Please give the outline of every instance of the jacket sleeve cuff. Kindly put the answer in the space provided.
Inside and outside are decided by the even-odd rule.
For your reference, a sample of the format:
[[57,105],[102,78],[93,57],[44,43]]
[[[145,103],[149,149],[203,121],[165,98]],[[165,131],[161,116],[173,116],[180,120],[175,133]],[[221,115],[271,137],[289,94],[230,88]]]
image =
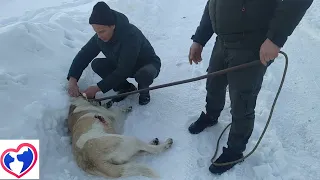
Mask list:
[[275,33],[272,31],[268,31],[267,36],[268,39],[270,40],[280,48],[282,48],[286,42],[288,38],[288,36],[280,33]]
[[79,80],[81,75],[69,74],[68,74],[66,79],[69,81],[71,77],[75,78],[78,82]]
[[194,40],[192,41],[200,44],[204,47],[206,45],[207,41],[206,39],[202,38],[202,39],[198,36],[195,34],[196,35],[192,35],[191,39]]
[[110,86],[111,85],[106,82],[104,81],[106,80],[102,80],[98,82],[97,85],[102,92],[103,93],[105,93],[109,91],[109,89],[110,91],[112,87]]

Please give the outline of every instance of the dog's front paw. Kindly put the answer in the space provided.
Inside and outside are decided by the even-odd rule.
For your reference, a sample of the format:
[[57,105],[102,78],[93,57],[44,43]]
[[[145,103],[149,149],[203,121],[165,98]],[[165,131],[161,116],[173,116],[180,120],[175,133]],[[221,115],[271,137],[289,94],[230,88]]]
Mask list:
[[173,142],[173,139],[172,138],[168,138],[165,143],[166,143],[166,144],[165,148],[168,149],[172,146]]
[[159,145],[159,140],[160,139],[156,138],[154,139],[149,143],[152,145]]
[[122,111],[127,113],[132,111],[132,106],[128,106],[130,107],[124,108],[123,107]]
[[104,104],[104,107],[108,109],[112,107],[113,103],[113,101],[108,101],[108,102]]

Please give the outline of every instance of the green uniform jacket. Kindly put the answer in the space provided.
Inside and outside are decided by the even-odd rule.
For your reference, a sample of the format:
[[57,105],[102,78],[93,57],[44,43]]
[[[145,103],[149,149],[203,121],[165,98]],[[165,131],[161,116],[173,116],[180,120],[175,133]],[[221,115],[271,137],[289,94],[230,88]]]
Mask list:
[[303,17],[307,10],[312,4],[313,0],[208,0],[204,10],[200,24],[197,28],[196,32],[192,37],[193,41],[199,43],[204,46],[214,33],[218,35],[223,35],[261,32],[266,34],[266,38],[268,38],[279,47],[283,47],[288,38],[292,33]]

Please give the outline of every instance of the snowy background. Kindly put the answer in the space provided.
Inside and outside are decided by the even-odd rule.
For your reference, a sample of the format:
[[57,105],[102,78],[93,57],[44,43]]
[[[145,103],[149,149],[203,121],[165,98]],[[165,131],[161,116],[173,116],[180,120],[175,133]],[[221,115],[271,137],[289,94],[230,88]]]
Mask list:
[[[320,178],[320,120],[320,64],[319,60],[320,38],[320,1],[315,0],[301,23],[287,42],[283,50],[289,55],[289,67],[285,83],[277,103],[271,123],[258,149],[239,166],[220,176],[211,175],[208,170],[218,137],[230,120],[229,97],[219,124],[198,135],[190,135],[186,129],[199,115],[205,104],[205,80],[151,91],[151,102],[146,106],[138,106],[137,95],[133,95],[123,103],[132,105],[134,110],[124,124],[124,134],[136,136],[146,141],[158,136],[161,140],[172,136],[174,143],[172,149],[158,156],[139,157],[136,161],[148,164],[166,180],[198,180],[217,179],[240,180],[244,179],[293,180],[315,180]],[[77,167],[73,159],[64,123],[69,104],[66,89],[66,76],[73,57],[94,33],[88,23],[88,19],[96,0],[0,0],[0,139],[40,138],[40,148],[41,180],[62,180],[103,179],[88,176]],[[107,3],[114,9],[122,12],[145,33],[163,62],[162,70],[154,85],[172,82],[205,74],[215,36],[209,41],[202,54],[204,60],[201,64],[190,66],[188,62],[188,54],[191,43],[190,38],[199,23],[206,0],[187,1],[181,0],[111,0]],[[257,104],[255,128],[245,154],[252,150],[265,125],[275,93],[279,85],[284,67],[284,59],[281,54],[267,72]],[[89,67],[84,72],[79,85],[83,89],[99,80]],[[226,144],[228,130],[223,136],[220,147]],[[127,180],[146,179],[141,177],[132,177]]]

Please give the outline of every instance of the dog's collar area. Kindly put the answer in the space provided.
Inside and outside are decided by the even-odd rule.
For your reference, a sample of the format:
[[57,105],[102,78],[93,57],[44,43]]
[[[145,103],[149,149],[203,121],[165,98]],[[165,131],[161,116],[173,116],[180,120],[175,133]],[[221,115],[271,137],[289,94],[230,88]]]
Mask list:
[[102,116],[98,115],[93,116],[98,119],[100,119],[98,120],[104,124],[108,124],[107,123],[106,121]]

